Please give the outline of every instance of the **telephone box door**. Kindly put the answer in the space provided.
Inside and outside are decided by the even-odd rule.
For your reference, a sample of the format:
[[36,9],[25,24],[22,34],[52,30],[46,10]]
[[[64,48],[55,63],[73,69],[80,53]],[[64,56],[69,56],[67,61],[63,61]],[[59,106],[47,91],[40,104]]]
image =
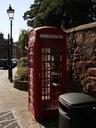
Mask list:
[[64,74],[63,55],[63,49],[59,47],[43,47],[45,48],[41,48],[41,58],[40,56],[41,60],[41,105],[42,103],[41,108],[41,110],[46,113],[47,110],[51,110],[51,111],[55,110],[55,112],[58,108],[58,98],[61,93],[64,92],[64,88],[63,84],[64,80],[62,75]]

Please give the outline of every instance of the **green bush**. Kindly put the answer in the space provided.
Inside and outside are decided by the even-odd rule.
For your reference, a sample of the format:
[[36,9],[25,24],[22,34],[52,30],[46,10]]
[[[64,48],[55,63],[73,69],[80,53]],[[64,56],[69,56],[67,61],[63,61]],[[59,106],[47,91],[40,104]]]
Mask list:
[[28,78],[28,61],[27,57],[23,57],[19,59],[17,65],[17,75],[19,76],[19,80],[25,81],[26,80],[27,82]]
[[28,65],[28,61],[27,57],[23,57],[19,59],[17,65],[17,67],[26,67]]

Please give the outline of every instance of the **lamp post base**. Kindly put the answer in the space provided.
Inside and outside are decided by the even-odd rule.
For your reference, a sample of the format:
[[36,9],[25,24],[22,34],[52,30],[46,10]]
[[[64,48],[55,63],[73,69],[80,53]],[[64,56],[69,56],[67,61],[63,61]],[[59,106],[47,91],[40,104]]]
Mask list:
[[13,83],[13,80],[10,79],[10,82]]

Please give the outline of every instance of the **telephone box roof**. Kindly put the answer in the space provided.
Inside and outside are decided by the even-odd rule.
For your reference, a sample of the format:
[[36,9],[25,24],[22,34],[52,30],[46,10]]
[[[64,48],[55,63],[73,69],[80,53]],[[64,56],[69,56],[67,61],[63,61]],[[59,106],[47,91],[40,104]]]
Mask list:
[[37,31],[45,29],[56,29],[54,30],[65,32],[61,29],[56,27],[50,26],[40,26],[42,27],[37,27],[32,29],[31,32],[33,31]]

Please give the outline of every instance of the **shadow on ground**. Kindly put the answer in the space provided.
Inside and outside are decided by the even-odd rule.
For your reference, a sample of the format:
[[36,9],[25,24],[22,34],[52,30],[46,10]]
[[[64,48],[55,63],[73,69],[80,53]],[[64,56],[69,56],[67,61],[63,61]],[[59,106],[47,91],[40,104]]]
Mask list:
[[59,121],[59,117],[57,115],[56,117],[48,119],[46,119],[38,122],[46,128],[58,128],[59,123],[58,125]]

